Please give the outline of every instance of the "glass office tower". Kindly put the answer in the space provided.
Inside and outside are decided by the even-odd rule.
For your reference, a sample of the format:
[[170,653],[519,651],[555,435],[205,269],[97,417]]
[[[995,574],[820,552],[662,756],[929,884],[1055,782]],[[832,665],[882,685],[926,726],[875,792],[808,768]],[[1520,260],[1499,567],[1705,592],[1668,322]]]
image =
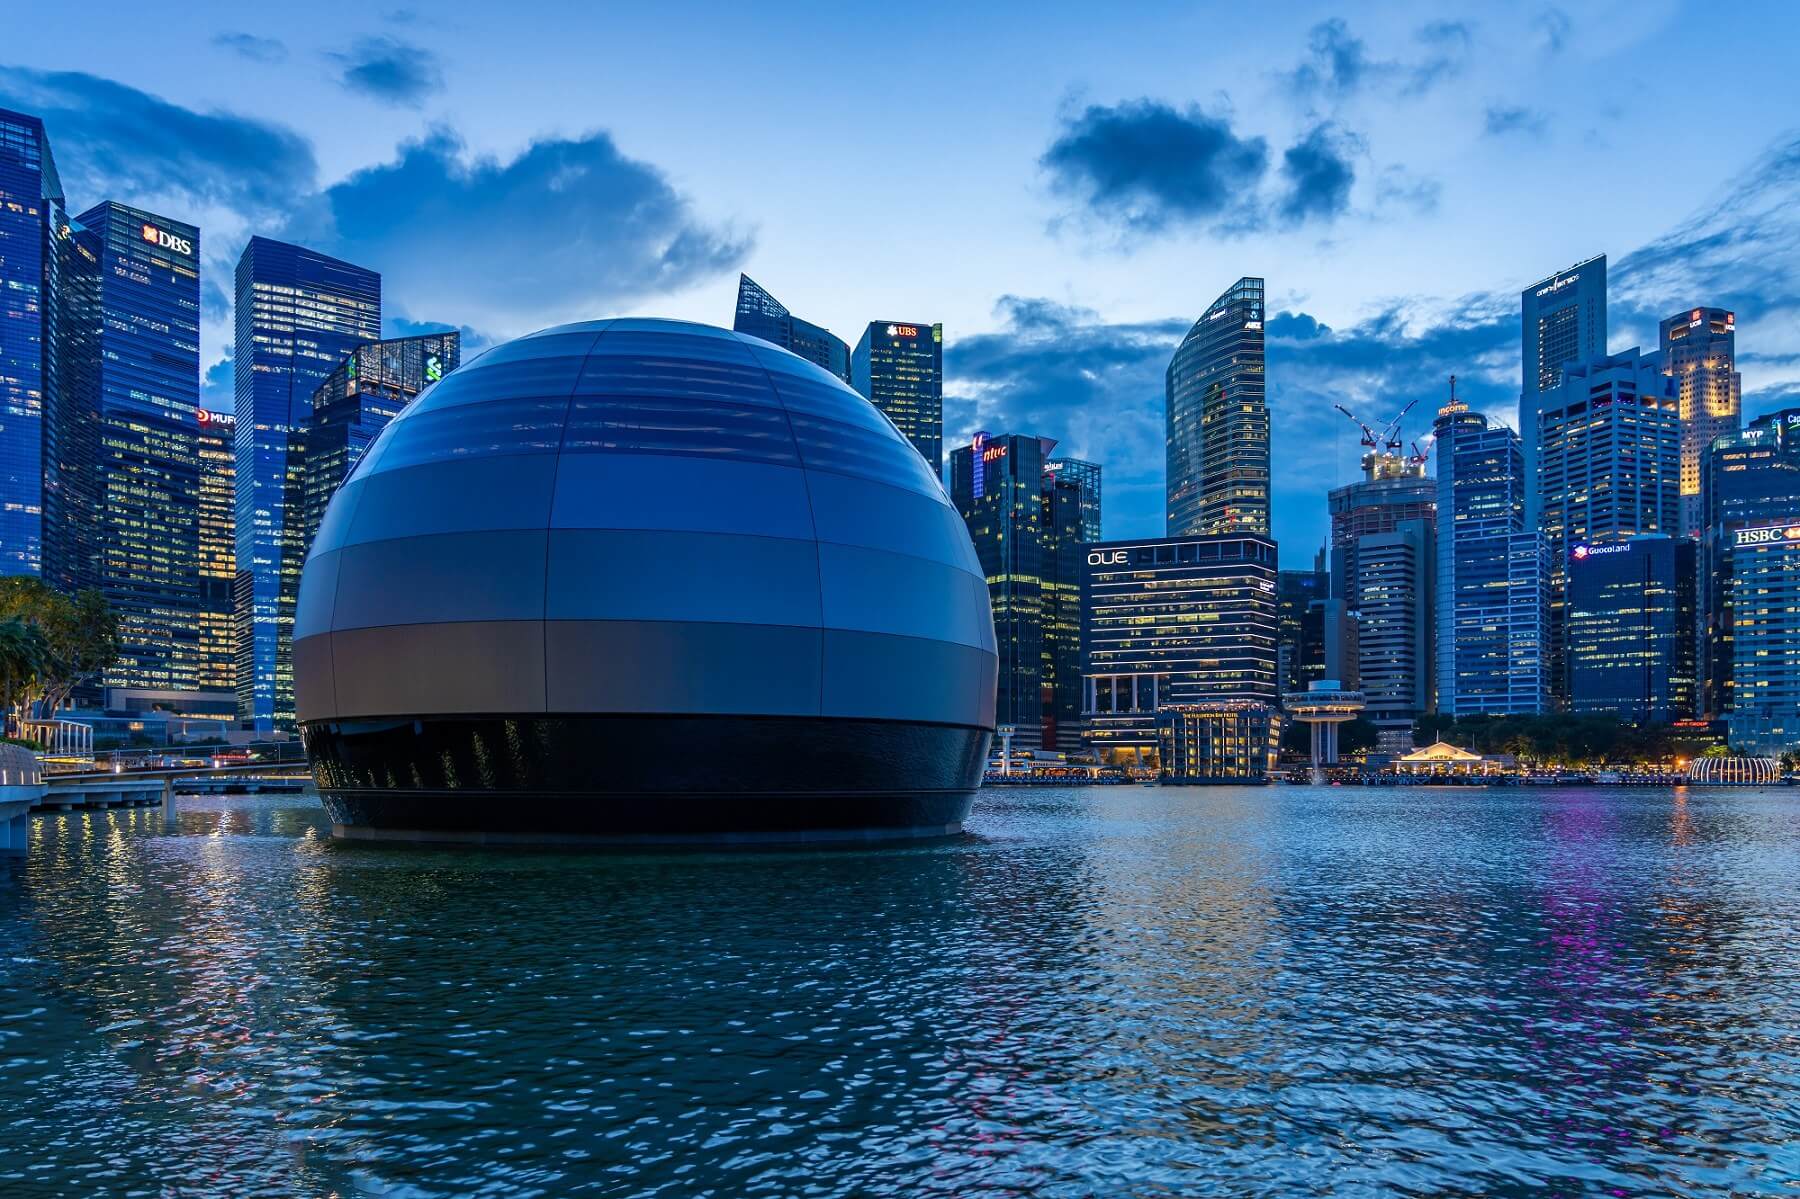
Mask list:
[[1562,387],[1564,368],[1605,357],[1607,346],[1607,304],[1606,259],[1602,254],[1544,279],[1523,290],[1521,297],[1522,331],[1522,382],[1518,426],[1521,434],[1526,486],[1525,526],[1532,529],[1540,524],[1535,481],[1539,466],[1538,443],[1543,396]]
[[1569,552],[1567,646],[1570,709],[1578,713],[1609,713],[1637,725],[1659,725],[1693,716],[1695,646],[1695,542],[1656,534],[1608,544],[1578,544]]
[[1094,542],[1102,539],[1102,469],[1101,464],[1059,456],[1046,461],[1046,470],[1072,482],[1078,487],[1081,516],[1081,536],[1084,541]]
[[733,327],[734,331],[752,335],[787,349],[799,356],[820,366],[847,383],[850,379],[850,348],[844,341],[823,328],[795,316],[766,290],[745,275],[741,274]]
[[851,357],[851,385],[892,421],[901,433],[917,448],[937,477],[942,475],[943,396],[942,325],[876,321],[867,326]]
[[309,416],[310,398],[319,385],[357,345],[380,339],[380,275],[296,245],[253,236],[236,267],[235,361],[237,576],[234,585],[239,660],[237,679],[240,718],[252,722],[259,733],[292,727],[293,719],[290,648],[293,584],[283,587],[282,572],[298,564],[290,543],[299,530],[287,520],[286,499],[299,480],[291,478],[290,439]]
[[1727,713],[1731,744],[1756,754],[1777,755],[1800,747],[1800,510],[1783,521],[1738,528],[1730,533],[1731,575],[1729,585],[1732,627],[1730,704]]
[[1682,428],[1680,476],[1681,534],[1694,538],[1702,535],[1705,517],[1701,492],[1705,455],[1717,438],[1736,432],[1740,424],[1742,381],[1735,365],[1735,315],[1719,308],[1693,308],[1661,321],[1659,328],[1659,351],[1664,371],[1674,378]]
[[1564,370],[1560,385],[1538,397],[1538,472],[1535,483],[1538,520],[1550,560],[1550,678],[1553,697],[1566,701],[1569,682],[1564,644],[1567,566],[1573,546],[1607,544],[1643,534],[1672,533],[1679,529],[1680,423],[1673,379],[1663,373],[1657,354],[1643,355],[1635,348]]
[[446,332],[369,343],[358,347],[323,381],[311,399],[309,420],[296,432],[293,444],[295,491],[287,498],[287,510],[297,526],[289,545],[300,559],[283,572],[284,580],[296,579],[331,497],[379,432],[423,390],[460,365],[460,333]]
[[996,722],[1015,727],[1014,747],[1073,750],[1081,717],[1080,598],[1083,541],[1080,485],[1048,468],[1047,458],[1055,442],[1049,438],[981,433],[952,453],[950,495],[967,526],[988,583],[999,659]]
[[196,413],[198,474],[199,662],[197,683],[201,690],[235,696],[235,672],[233,590],[235,562],[235,418],[230,414],[199,408]]
[[1325,565],[1325,553],[1321,548],[1311,570],[1284,570],[1280,572],[1277,588],[1278,634],[1278,671],[1279,687],[1282,694],[1304,691],[1309,681],[1328,677],[1323,670],[1323,609],[1320,602],[1330,598],[1330,577]]
[[44,126],[38,118],[0,108],[0,575],[39,575],[42,571],[45,477],[56,478],[44,459],[46,396],[52,392],[56,258],[52,242],[64,223],[61,189]]
[[1452,716],[1542,713],[1548,689],[1547,641],[1549,562],[1541,535],[1524,529],[1524,475],[1521,439],[1513,430],[1489,422],[1454,396],[1440,411],[1433,428],[1437,470],[1437,574],[1436,587],[1437,709]]
[[58,384],[51,405],[52,444],[58,479],[57,519],[46,527],[46,556],[58,585],[102,590],[120,619],[121,652],[102,680],[105,688],[141,692],[139,706],[183,710],[200,684],[200,604],[198,416],[199,382],[199,231],[195,226],[110,201],[80,214],[59,241]]
[[1247,276],[1239,280],[1203,313],[1175,352],[1166,373],[1166,446],[1167,534],[1185,536],[1244,533],[1267,537],[1270,532],[1269,420],[1265,399],[1264,318],[1264,280]]
[[1732,608],[1736,532],[1748,528],[1785,526],[1800,522],[1800,407],[1760,416],[1745,429],[1716,438],[1706,458],[1703,474],[1704,527],[1700,541],[1697,714],[1709,719],[1720,719],[1732,708],[1735,625]]
[[[1086,546],[1082,602],[1086,738],[1102,763],[1139,768],[1160,767],[1159,711],[1176,711],[1166,719],[1187,743],[1202,732],[1249,744],[1268,731],[1277,697],[1277,548],[1271,539],[1241,535],[1103,542]],[[1260,751],[1237,758],[1244,771],[1266,769]]]

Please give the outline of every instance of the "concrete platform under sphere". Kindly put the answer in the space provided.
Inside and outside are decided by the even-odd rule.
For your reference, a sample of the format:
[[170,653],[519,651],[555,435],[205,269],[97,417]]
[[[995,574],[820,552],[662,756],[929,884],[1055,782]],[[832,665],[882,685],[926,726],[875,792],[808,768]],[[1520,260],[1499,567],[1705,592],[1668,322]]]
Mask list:
[[394,839],[663,841],[865,839],[943,835],[959,830],[979,781],[994,723],[996,652],[986,582],[963,524],[925,461],[871,404],[826,371],[754,337],[672,320],[623,319],[558,326],[493,348],[424,392],[374,440],[331,503],[305,564],[295,619],[293,657],[298,719],[324,801],[339,835]]

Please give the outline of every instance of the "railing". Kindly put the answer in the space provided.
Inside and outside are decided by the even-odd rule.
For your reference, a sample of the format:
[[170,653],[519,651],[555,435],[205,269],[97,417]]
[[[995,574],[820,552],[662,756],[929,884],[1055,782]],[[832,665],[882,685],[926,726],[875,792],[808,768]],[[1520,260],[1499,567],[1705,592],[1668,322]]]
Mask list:
[[45,746],[43,753],[48,757],[93,759],[93,726],[81,722],[58,719],[44,720],[27,720],[21,722],[21,730],[24,737]]

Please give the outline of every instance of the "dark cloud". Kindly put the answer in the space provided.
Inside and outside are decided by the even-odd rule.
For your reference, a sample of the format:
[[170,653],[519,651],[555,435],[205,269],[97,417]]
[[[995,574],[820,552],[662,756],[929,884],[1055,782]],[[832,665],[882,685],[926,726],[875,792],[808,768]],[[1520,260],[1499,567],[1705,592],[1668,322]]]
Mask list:
[[1354,140],[1329,123],[1322,123],[1312,129],[1295,145],[1284,152],[1281,170],[1282,190],[1276,204],[1277,215],[1284,223],[1292,225],[1314,220],[1329,222],[1348,210],[1350,190],[1356,176],[1350,157],[1355,149]]
[[361,37],[349,50],[328,55],[341,69],[340,83],[347,89],[388,104],[418,108],[427,97],[443,89],[444,83],[440,62],[434,53],[422,47],[385,36]]
[[395,161],[361,170],[325,190],[289,228],[289,235],[383,271],[385,292],[403,310],[423,303],[495,333],[519,333],[519,323],[605,313],[645,296],[672,291],[736,266],[748,252],[749,240],[697,221],[688,203],[653,166],[623,156],[606,133],[536,142],[511,161],[469,155],[454,133],[440,128],[421,140],[403,144]]
[[1491,105],[1486,109],[1484,131],[1487,136],[1503,136],[1516,133],[1539,137],[1545,132],[1548,122],[1546,115],[1536,110],[1520,106]]
[[1309,32],[1306,59],[1280,77],[1295,97],[1308,101],[1339,102],[1367,88],[1390,91],[1405,95],[1419,95],[1458,72],[1464,63],[1473,44],[1473,28],[1465,22],[1442,20],[1429,22],[1414,33],[1420,52],[1414,58],[1389,60],[1372,58],[1364,41],[1352,33],[1344,18],[1332,18],[1314,25]]
[[166,201],[175,196],[197,206],[215,204],[252,216],[284,210],[315,188],[316,165],[309,142],[284,127],[221,111],[196,112],[119,83],[80,72],[44,72],[22,67],[0,67],[0,104],[42,116],[58,153],[58,165],[71,205],[78,208],[101,199]]
[[1415,216],[1427,215],[1437,211],[1443,187],[1437,180],[1411,174],[1403,165],[1395,164],[1384,168],[1375,180],[1377,211],[1401,209]]
[[461,352],[464,361],[492,346],[497,339],[467,325],[458,325],[446,322],[412,319],[387,313],[383,321],[383,336],[389,338],[402,338],[436,333],[457,332],[461,333]]
[[1058,136],[1040,160],[1058,191],[1079,199],[1098,219],[1136,233],[1153,233],[1175,226],[1221,227],[1243,222],[1249,209],[1249,198],[1267,170],[1268,152],[1263,138],[1237,136],[1227,118],[1210,116],[1195,105],[1182,111],[1162,102],[1144,99],[1113,106],[1092,105],[1064,120]]
[[277,39],[261,37],[244,32],[221,32],[212,38],[212,45],[231,51],[248,60],[265,64],[273,64],[285,61],[288,54],[287,48],[283,42]]

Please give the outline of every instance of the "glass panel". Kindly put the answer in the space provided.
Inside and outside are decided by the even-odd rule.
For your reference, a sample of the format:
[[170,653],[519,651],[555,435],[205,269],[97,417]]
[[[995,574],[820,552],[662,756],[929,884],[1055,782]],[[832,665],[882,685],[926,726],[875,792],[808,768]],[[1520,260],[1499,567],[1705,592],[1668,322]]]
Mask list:
[[789,412],[789,418],[803,463],[810,469],[823,470],[881,481],[935,495],[938,488],[928,465],[910,444],[897,438],[892,432],[880,434],[836,421],[825,420],[797,412]]
[[780,409],[654,396],[583,396],[574,399],[564,443],[566,452],[671,453],[790,465],[799,464],[786,416]]
[[553,453],[558,448],[569,401],[563,398],[515,398],[497,403],[461,406],[441,411],[422,413],[388,427],[392,437],[377,467],[384,472],[435,461],[515,454]]

